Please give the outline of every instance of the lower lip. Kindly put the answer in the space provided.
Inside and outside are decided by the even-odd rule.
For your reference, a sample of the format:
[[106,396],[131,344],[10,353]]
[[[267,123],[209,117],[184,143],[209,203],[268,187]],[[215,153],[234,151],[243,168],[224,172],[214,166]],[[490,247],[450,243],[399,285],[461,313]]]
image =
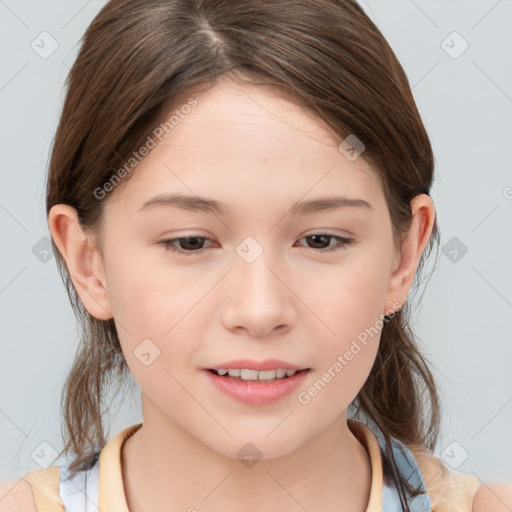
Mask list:
[[260,381],[235,379],[219,376],[208,370],[204,370],[213,385],[219,390],[238,401],[253,405],[263,405],[278,401],[288,395],[304,382],[309,370],[301,371],[290,377],[283,379],[266,382]]

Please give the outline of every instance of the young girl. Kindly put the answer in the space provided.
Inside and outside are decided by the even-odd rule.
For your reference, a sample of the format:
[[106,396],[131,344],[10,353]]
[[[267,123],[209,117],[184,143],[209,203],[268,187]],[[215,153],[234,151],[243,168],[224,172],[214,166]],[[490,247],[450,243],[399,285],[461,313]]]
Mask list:
[[[67,95],[52,152],[47,188],[47,213],[56,257],[74,309],[83,326],[83,337],[63,394],[66,444],[62,453],[75,454],[70,465],[37,469],[4,486],[0,510],[135,512],[269,510],[340,511],[504,511],[512,508],[512,490],[506,486],[482,484],[475,476],[450,471],[434,452],[440,424],[440,407],[434,379],[408,325],[408,294],[439,237],[431,191],[434,164],[431,146],[403,70],[383,36],[354,0],[207,1],[203,0],[111,0],[91,23],[69,77]],[[102,408],[110,384],[123,382],[131,373],[141,389],[143,422],[128,427],[109,440],[104,438]]]

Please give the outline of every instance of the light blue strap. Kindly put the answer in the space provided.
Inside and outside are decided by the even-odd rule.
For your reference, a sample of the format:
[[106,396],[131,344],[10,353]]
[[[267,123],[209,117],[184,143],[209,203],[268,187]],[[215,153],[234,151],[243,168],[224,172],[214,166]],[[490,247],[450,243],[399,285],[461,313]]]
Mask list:
[[[391,438],[392,449],[399,473],[415,488],[422,490],[425,493],[413,498],[407,493],[407,501],[411,512],[432,512],[432,505],[431,500],[426,491],[426,487],[419,468],[411,452],[404,443],[395,438]],[[387,486],[384,482],[382,496],[383,512],[402,512],[401,505],[397,489],[393,484]],[[376,435],[382,450],[385,453],[386,446],[384,437],[378,426],[373,425],[368,425]]]

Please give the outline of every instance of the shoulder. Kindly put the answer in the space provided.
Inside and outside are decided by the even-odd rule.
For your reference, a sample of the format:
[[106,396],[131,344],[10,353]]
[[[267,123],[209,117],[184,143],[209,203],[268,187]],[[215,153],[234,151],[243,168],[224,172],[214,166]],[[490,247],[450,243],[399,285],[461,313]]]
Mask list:
[[499,482],[491,483],[483,483],[475,476],[450,470],[440,458],[420,447],[408,446],[416,461],[426,484],[427,491],[431,498],[433,507],[437,505],[442,509],[451,510],[450,506],[454,506],[453,510],[463,510],[469,512],[512,512],[512,484]]
[[512,484],[508,483],[485,483],[479,486],[474,497],[472,512],[510,512],[512,509]]
[[442,459],[433,454],[421,447],[408,445],[408,447],[415,459],[424,481],[427,493],[429,495],[433,509],[445,512],[474,512],[472,506],[476,492],[480,485],[480,480],[475,476],[451,470],[447,466]]
[[0,482],[0,512],[38,512],[35,503],[31,486],[28,482],[21,478],[19,479]]
[[0,512],[64,512],[64,506],[60,498],[59,492],[60,480],[60,469],[57,465],[44,469],[38,469],[28,472],[20,478],[0,483]]

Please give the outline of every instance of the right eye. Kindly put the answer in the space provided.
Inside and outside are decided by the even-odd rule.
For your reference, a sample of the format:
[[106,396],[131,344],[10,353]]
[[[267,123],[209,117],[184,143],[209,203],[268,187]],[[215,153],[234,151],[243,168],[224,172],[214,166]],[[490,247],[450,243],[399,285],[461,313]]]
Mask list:
[[[158,243],[164,246],[165,250],[181,254],[188,256],[201,252],[202,247],[197,247],[202,245],[201,241],[210,240],[209,238],[198,236],[188,236],[186,237],[181,237],[172,239],[164,240]],[[176,244],[185,245],[185,247],[177,247]],[[185,244],[182,244],[182,241],[185,241]]]

